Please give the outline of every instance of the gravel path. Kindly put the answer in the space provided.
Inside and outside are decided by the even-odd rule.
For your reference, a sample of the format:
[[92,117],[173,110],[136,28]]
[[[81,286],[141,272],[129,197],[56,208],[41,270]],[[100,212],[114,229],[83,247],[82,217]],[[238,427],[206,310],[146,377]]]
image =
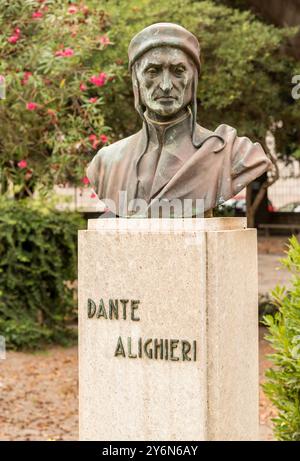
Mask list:
[[0,362],[0,440],[78,440],[78,410],[77,347],[65,348],[56,347],[41,353],[8,352],[5,360]]

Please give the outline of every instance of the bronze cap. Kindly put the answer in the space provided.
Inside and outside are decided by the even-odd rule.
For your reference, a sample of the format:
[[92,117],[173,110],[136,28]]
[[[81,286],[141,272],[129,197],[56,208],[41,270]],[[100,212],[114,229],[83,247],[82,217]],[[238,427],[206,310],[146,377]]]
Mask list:
[[169,46],[179,48],[188,54],[193,60],[196,65],[199,73],[200,71],[200,48],[199,43],[196,37],[182,26],[172,23],[157,23],[149,26],[144,29],[136,35],[134,36],[129,45],[128,51],[129,61],[129,69],[131,70],[133,64],[146,52],[151,49],[162,46]]

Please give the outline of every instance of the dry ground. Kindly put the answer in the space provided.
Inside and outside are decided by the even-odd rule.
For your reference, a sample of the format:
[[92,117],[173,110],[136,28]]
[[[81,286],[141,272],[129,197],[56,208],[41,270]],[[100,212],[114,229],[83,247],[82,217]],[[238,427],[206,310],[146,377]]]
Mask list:
[[6,360],[0,362],[0,440],[78,440],[78,408],[77,347],[68,348],[54,347],[42,353],[7,352]]

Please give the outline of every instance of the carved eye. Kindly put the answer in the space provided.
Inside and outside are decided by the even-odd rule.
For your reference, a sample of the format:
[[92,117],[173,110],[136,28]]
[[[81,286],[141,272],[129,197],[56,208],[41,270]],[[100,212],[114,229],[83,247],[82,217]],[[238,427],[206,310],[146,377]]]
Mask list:
[[158,73],[158,69],[154,67],[149,67],[147,70],[147,74],[153,77],[154,75],[155,77]]
[[185,68],[182,66],[178,66],[176,67],[175,67],[174,71],[175,75],[179,77],[182,76],[185,71]]

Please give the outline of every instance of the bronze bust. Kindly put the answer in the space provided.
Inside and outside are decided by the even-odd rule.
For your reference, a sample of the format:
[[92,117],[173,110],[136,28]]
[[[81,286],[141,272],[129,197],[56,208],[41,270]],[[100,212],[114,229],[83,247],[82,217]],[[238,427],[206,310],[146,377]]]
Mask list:
[[[203,207],[195,205],[185,216],[199,216],[234,196],[248,184],[267,170],[271,163],[260,144],[251,142],[247,137],[238,137],[235,129],[225,124],[218,126],[215,131],[209,131],[196,123],[197,109],[196,98],[198,78],[200,70],[200,48],[197,38],[183,27],[170,23],[158,23],[145,28],[133,38],[129,46],[129,67],[132,77],[135,102],[135,107],[143,121],[143,128],[133,135],[100,149],[88,167],[87,174],[91,184],[99,198],[110,205],[115,204],[114,214],[128,216],[141,213],[147,215],[153,204],[163,201],[180,201],[192,200],[193,204],[199,200]],[[124,213],[119,212],[121,191],[126,193],[127,206]],[[141,202],[146,204],[146,208],[141,206]]]

